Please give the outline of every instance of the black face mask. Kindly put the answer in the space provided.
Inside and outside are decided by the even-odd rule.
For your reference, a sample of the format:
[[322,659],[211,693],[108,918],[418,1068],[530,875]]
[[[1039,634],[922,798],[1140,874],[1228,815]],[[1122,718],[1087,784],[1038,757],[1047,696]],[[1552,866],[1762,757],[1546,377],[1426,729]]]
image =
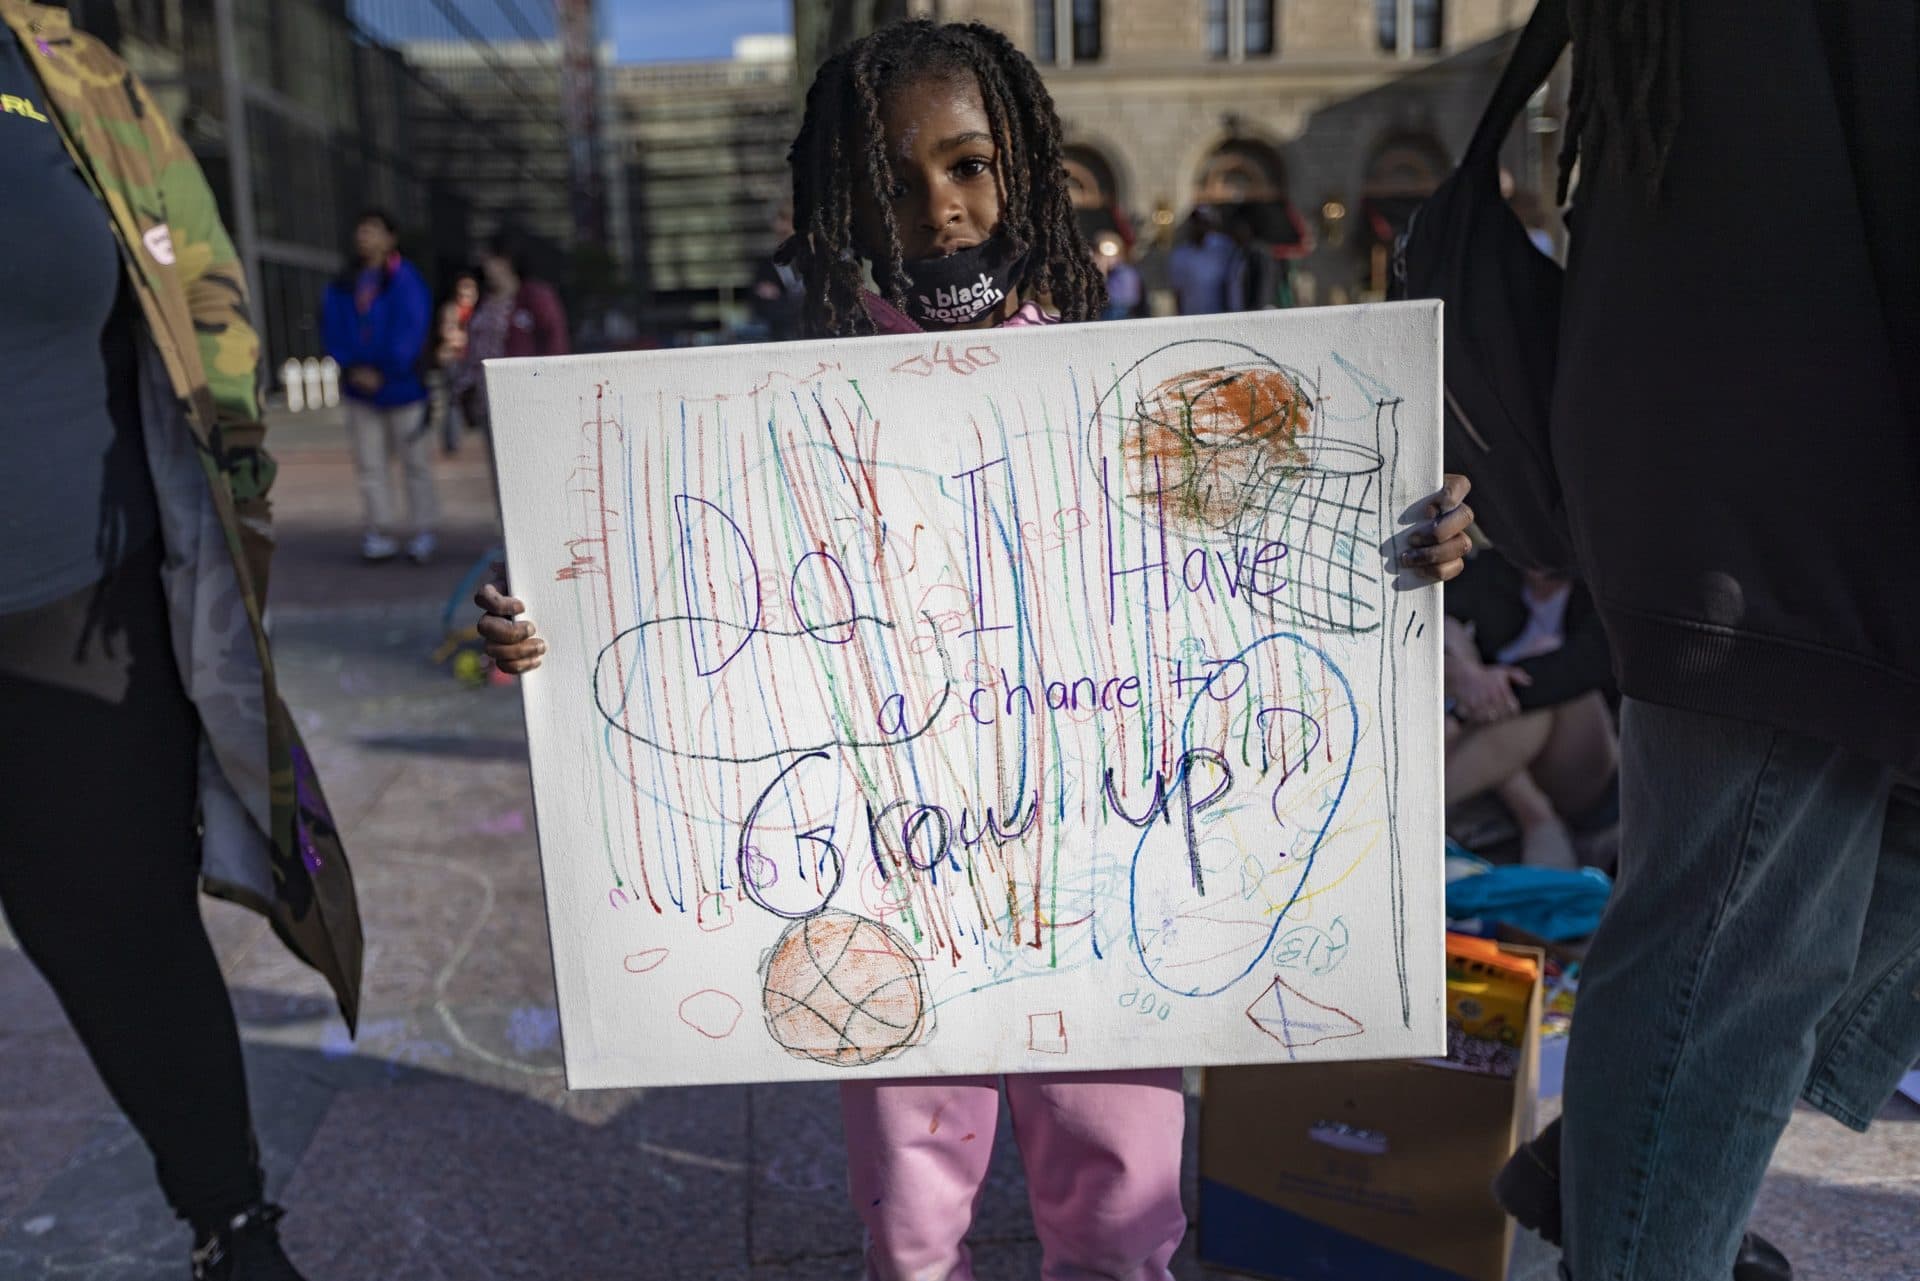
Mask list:
[[1003,233],[997,233],[984,242],[944,257],[922,259],[904,265],[911,284],[906,301],[906,312],[922,326],[949,326],[971,322],[1004,303],[1018,278],[1027,256],[1025,248]]

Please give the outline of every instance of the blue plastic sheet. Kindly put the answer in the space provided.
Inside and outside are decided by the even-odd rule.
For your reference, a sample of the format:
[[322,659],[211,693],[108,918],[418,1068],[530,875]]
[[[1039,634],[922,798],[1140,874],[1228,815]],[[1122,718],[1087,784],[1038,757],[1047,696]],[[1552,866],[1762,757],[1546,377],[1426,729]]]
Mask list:
[[1611,879],[1593,867],[1577,871],[1503,864],[1447,883],[1446,908],[1449,919],[1501,923],[1556,943],[1586,938],[1596,930],[1611,891]]

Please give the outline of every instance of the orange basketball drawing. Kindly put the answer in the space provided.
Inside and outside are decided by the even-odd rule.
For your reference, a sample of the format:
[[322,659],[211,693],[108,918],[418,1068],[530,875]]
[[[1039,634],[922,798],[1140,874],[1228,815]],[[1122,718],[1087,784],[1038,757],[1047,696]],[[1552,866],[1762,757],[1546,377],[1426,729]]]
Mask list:
[[1250,487],[1270,483],[1275,468],[1299,468],[1307,460],[1298,440],[1310,427],[1313,409],[1310,399],[1288,374],[1277,368],[1243,365],[1197,369],[1166,378],[1143,395],[1136,406],[1122,447],[1133,497],[1159,508],[1165,517],[1217,528],[1231,522],[1247,507]]
[[830,909],[791,924],[768,955],[764,967],[764,1012],[772,1038],[793,1056],[841,1066],[860,1066],[882,1061],[920,1042],[927,1029],[929,1011],[925,979],[920,964],[901,937],[884,925],[846,912]]

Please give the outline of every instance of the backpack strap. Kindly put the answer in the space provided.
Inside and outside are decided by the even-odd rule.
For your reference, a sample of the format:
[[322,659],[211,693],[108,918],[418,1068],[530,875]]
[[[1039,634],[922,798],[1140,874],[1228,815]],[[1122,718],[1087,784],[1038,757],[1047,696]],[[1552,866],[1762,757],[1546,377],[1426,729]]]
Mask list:
[[1464,170],[1478,168],[1495,169],[1500,147],[1531,95],[1547,80],[1571,39],[1566,0],[1539,0],[1530,19],[1523,30],[1496,89],[1477,126],[1460,168]]

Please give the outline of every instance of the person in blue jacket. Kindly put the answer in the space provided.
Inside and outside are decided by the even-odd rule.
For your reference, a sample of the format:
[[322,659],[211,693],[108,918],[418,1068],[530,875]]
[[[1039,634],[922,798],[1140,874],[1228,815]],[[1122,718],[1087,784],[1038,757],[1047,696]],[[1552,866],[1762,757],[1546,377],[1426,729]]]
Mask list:
[[[348,428],[364,506],[363,558],[370,562],[390,560],[402,550],[398,534],[407,533],[406,552],[417,563],[426,563],[434,552],[437,504],[432,474],[429,393],[421,375],[420,358],[429,338],[432,312],[431,292],[419,271],[399,254],[395,222],[383,211],[369,210],[357,218],[354,235],[355,265],[327,289],[323,306],[323,330],[327,352],[341,368]],[[392,459],[397,453],[405,476],[407,519],[403,527],[397,515],[391,481]]]

